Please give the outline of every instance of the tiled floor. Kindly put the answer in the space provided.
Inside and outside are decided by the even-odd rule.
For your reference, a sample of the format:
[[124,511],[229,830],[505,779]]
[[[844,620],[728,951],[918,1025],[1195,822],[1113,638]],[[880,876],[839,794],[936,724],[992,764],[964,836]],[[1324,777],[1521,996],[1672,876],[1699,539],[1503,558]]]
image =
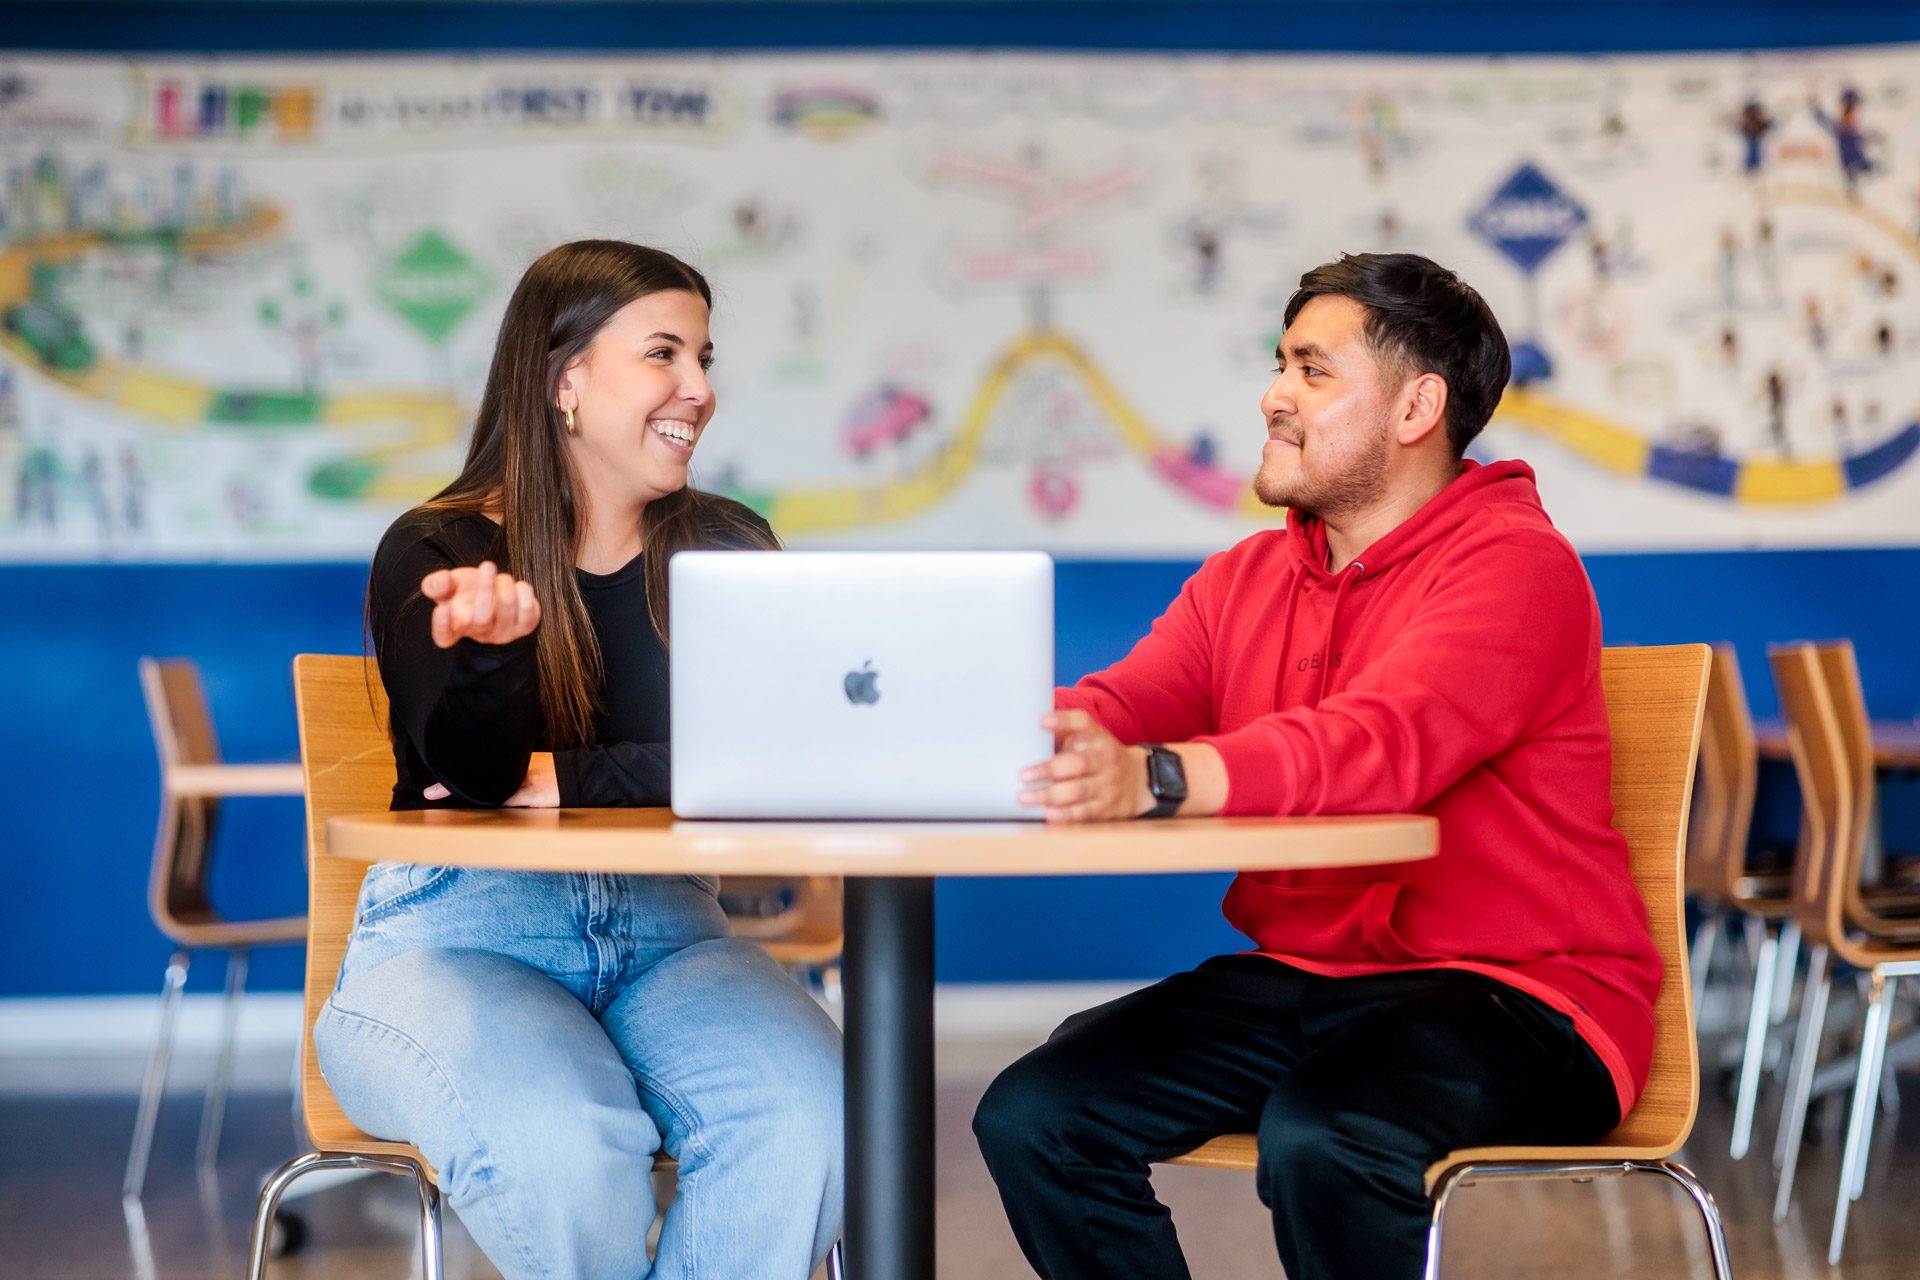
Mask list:
[[[12,1280],[196,1280],[242,1276],[252,1203],[262,1175],[293,1151],[286,1096],[249,1093],[234,1099],[216,1189],[203,1198],[190,1169],[198,1095],[176,1094],[164,1111],[145,1206],[145,1239],[124,1220],[117,1194],[134,1107],[129,1096],[0,1097],[0,1274]],[[1744,1280],[1823,1276],[1828,1280],[1890,1280],[1920,1275],[1920,1214],[1913,1211],[1920,1180],[1920,1133],[1909,1117],[1881,1116],[1866,1198],[1857,1207],[1844,1267],[1830,1272],[1823,1258],[1837,1175],[1838,1113],[1823,1114],[1818,1143],[1806,1151],[1795,1216],[1777,1232],[1770,1222],[1772,1109],[1765,1111],[1757,1154],[1736,1166],[1725,1155],[1730,1110],[1717,1083],[1706,1091],[1696,1142],[1682,1157],[1704,1177],[1726,1213],[1737,1274]],[[1473,1188],[1460,1193],[1451,1216],[1446,1272],[1475,1279],[1706,1275],[1704,1245],[1681,1195],[1657,1180]],[[994,1071],[1023,1045],[969,1042],[943,1046],[939,1092],[939,1280],[1001,1280],[1026,1274],[967,1128],[973,1105]],[[274,1265],[272,1276],[340,1280],[405,1276],[412,1265],[411,1191],[397,1179],[373,1178],[333,1188],[298,1203],[309,1237],[302,1252]],[[1249,1177],[1191,1169],[1167,1169],[1156,1178],[1187,1243],[1196,1280],[1250,1280],[1281,1275]],[[496,1275],[449,1217],[448,1280],[485,1280]]]

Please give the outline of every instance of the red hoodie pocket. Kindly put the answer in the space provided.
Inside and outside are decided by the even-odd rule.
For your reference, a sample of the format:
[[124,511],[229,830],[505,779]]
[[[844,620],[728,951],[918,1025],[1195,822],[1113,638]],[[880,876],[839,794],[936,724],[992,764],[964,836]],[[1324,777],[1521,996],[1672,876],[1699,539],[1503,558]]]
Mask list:
[[1344,885],[1280,886],[1242,875],[1236,878],[1222,907],[1231,924],[1252,937],[1261,951],[1327,961],[1407,963],[1433,958],[1406,944],[1393,926],[1394,907],[1405,886],[1391,881]]

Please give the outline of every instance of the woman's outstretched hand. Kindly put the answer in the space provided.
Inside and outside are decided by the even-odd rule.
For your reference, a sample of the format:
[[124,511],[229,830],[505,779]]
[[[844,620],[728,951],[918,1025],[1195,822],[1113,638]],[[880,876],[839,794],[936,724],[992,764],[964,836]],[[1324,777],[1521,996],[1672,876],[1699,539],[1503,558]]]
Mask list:
[[437,647],[448,648],[464,637],[484,644],[505,644],[530,634],[539,623],[540,609],[530,584],[499,571],[494,562],[486,561],[474,568],[462,567],[438,570],[422,579],[421,593],[435,602],[431,623],[432,638]]

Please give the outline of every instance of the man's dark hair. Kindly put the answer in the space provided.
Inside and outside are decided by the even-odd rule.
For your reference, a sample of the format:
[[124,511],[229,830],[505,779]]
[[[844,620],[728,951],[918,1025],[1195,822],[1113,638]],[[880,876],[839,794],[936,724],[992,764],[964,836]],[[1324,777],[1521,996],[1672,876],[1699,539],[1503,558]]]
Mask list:
[[1315,297],[1346,297],[1366,309],[1365,338],[1389,386],[1426,371],[1439,374],[1448,386],[1446,429],[1454,454],[1460,457],[1489,420],[1512,373],[1509,346],[1498,323],[1482,296],[1453,272],[1418,254],[1349,254],[1305,272],[1285,308],[1284,323],[1290,328],[1301,309]]

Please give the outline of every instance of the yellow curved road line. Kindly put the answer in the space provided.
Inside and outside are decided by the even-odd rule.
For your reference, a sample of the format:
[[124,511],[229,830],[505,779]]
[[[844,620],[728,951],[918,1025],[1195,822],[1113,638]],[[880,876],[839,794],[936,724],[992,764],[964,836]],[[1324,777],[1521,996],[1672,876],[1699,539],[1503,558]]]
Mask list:
[[[797,535],[903,519],[933,506],[957,487],[976,466],[989,423],[1014,375],[1029,362],[1050,359],[1059,361],[1079,376],[1095,402],[1129,447],[1150,461],[1165,448],[1151,426],[1126,400],[1077,345],[1060,333],[1045,332],[1024,335],[1014,340],[1000,355],[973,396],[951,440],[934,458],[900,479],[878,485],[846,486],[774,494],[766,518],[785,535]],[[1260,504],[1249,491],[1241,512],[1272,518],[1276,513]]]
[[1517,425],[1561,444],[1616,474],[1632,477],[1645,476],[1651,455],[1651,443],[1634,431],[1596,415],[1563,404],[1524,388],[1508,387],[1495,411],[1495,420]]
[[[150,366],[132,365],[110,358],[101,358],[80,374],[46,369],[29,346],[11,334],[0,333],[0,344],[24,365],[85,396],[120,407],[165,426],[190,429],[207,426],[220,391],[212,386]],[[456,441],[463,425],[461,404],[450,396],[428,393],[376,390],[323,396],[315,425],[346,428],[391,422],[412,428],[408,440],[367,450],[361,458],[389,463]],[[0,312],[32,296],[32,268],[36,262],[69,262],[105,245],[109,238],[97,232],[71,232],[0,250]],[[224,252],[273,239],[284,225],[285,215],[278,207],[256,207],[247,220],[235,226],[191,229],[180,233],[180,250],[191,255]],[[381,480],[373,487],[388,496],[429,494],[445,484],[437,469],[432,476],[396,477],[392,483]]]

